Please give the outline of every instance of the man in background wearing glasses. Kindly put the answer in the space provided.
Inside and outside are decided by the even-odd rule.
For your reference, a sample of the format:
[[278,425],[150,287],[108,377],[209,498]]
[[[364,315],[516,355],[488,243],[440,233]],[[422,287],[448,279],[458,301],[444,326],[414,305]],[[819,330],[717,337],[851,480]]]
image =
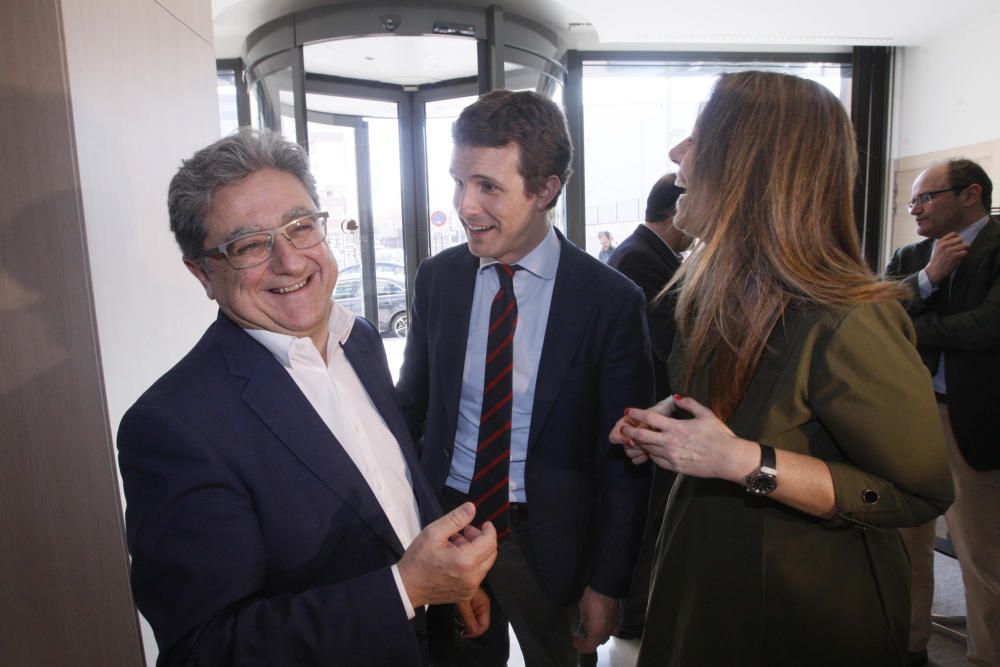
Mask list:
[[219,316],[187,356],[143,394],[122,420],[118,441],[126,500],[127,541],[132,557],[132,587],[137,606],[153,627],[160,652],[158,664],[265,665],[423,665],[429,662],[425,604],[456,602],[470,634],[483,632],[489,620],[488,600],[478,585],[496,557],[496,535],[492,525],[467,529],[475,510],[469,503],[440,518],[440,508],[422,472],[405,423],[398,409],[381,341],[374,326],[331,301],[338,268],[325,239],[327,214],[320,211],[306,152],[277,135],[244,130],[201,150],[184,163],[171,182],[168,198],[171,228],[181,248],[185,265],[219,306]]
[[[969,160],[957,159],[932,165],[916,178],[908,208],[925,240],[896,250],[886,272],[910,285],[915,295],[908,308],[916,330],[918,349],[932,376],[945,434],[956,493],[954,503],[944,515],[960,564],[966,591],[969,662],[975,665],[1000,666],[1000,435],[995,417],[1000,406],[1000,257],[1000,223],[989,215],[993,185],[982,167]],[[911,557],[912,583],[911,664],[926,664],[933,593],[933,565],[934,523],[901,531]]]

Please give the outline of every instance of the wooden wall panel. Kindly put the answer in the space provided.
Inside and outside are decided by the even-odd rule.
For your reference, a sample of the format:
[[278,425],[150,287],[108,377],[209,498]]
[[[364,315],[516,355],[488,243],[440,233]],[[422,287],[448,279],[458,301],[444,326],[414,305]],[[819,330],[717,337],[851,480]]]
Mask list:
[[137,665],[142,663],[137,621],[128,589],[127,563],[101,371],[76,158],[58,0],[0,3],[0,190],[0,352],[0,664],[14,667],[44,665]]

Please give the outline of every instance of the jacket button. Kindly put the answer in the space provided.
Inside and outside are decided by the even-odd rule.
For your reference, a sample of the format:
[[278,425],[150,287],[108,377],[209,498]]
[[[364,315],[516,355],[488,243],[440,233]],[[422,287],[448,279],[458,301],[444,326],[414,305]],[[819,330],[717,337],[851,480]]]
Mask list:
[[880,498],[879,494],[875,490],[868,489],[862,492],[862,499],[864,503],[869,504],[874,504],[878,502]]
[[441,450],[443,454],[446,459],[450,459],[451,455],[451,451],[447,448],[445,448]]

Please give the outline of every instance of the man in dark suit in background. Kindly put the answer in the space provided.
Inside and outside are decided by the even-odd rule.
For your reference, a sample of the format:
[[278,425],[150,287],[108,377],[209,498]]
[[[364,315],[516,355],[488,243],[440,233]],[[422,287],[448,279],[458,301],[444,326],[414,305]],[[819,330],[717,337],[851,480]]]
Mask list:
[[642,289],[646,299],[646,313],[654,359],[654,372],[656,400],[662,400],[669,395],[666,367],[675,334],[674,301],[668,294],[662,300],[657,297],[682,263],[681,253],[690,247],[693,239],[673,226],[677,201],[685,190],[675,184],[676,174],[666,174],[655,183],[648,195],[644,221],[616,249],[607,264],[622,273]]
[[[661,401],[671,394],[667,378],[667,363],[675,333],[674,307],[675,299],[673,293],[657,298],[680,266],[682,259],[681,253],[690,247],[692,239],[673,226],[677,200],[685,190],[675,184],[676,174],[666,174],[657,181],[648,194],[644,222],[616,248],[607,265],[618,270],[642,289],[646,299],[646,313],[654,359],[655,400]],[[655,466],[650,497],[650,509],[643,541],[630,592],[623,604],[622,623],[616,636],[622,639],[639,639],[643,631],[652,563],[666,500],[676,473]]]
[[406,425],[395,401],[384,351],[375,327],[330,300],[338,273],[305,151],[273,134],[244,130],[196,153],[175,175],[169,190],[170,222],[188,269],[220,307],[218,318],[186,357],[145,392],[123,418],[118,436],[134,599],[154,630],[160,652],[157,665],[425,665],[429,660],[424,605],[457,601],[471,634],[482,632],[488,622],[488,599],[477,586],[496,557],[493,527],[463,530],[475,514],[471,503],[439,519],[439,506],[421,470]]
[[501,537],[496,563],[486,579],[493,600],[491,629],[481,639],[460,641],[461,665],[506,665],[508,650],[506,620],[511,622],[528,665],[575,665],[576,651],[592,654],[617,626],[620,600],[627,592],[644,523],[649,479],[648,468],[631,469],[622,449],[609,446],[608,433],[625,408],[652,398],[652,381],[642,293],[628,280],[566,241],[547,219],[568,177],[571,146],[563,115],[554,102],[531,92],[494,91],[464,110],[453,127],[454,150],[450,169],[455,182],[455,207],[468,235],[468,244],[446,250],[422,263],[417,273],[404,359],[396,391],[415,438],[422,438],[420,460],[446,508],[471,498],[478,506],[477,521],[492,518]]
[[[916,220],[918,233],[928,239],[896,250],[887,269],[887,276],[902,278],[915,294],[908,308],[916,330],[918,350],[931,373],[943,423],[955,488],[955,502],[944,515],[956,550],[966,590],[969,662],[976,665],[1000,665],[1000,438],[996,418],[1000,397],[1000,223],[989,215],[993,185],[984,170],[971,160],[957,159],[932,165],[916,178],[908,208]],[[901,531],[910,554],[913,573],[912,589],[911,664],[925,664],[933,594],[933,558],[934,524]]]

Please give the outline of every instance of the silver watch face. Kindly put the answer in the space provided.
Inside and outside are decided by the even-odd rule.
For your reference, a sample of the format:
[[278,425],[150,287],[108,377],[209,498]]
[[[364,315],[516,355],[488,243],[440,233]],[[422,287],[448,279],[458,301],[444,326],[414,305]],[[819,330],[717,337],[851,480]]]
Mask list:
[[758,471],[747,477],[747,491],[752,494],[757,495],[766,495],[771,493],[777,486],[777,480],[775,475]]

